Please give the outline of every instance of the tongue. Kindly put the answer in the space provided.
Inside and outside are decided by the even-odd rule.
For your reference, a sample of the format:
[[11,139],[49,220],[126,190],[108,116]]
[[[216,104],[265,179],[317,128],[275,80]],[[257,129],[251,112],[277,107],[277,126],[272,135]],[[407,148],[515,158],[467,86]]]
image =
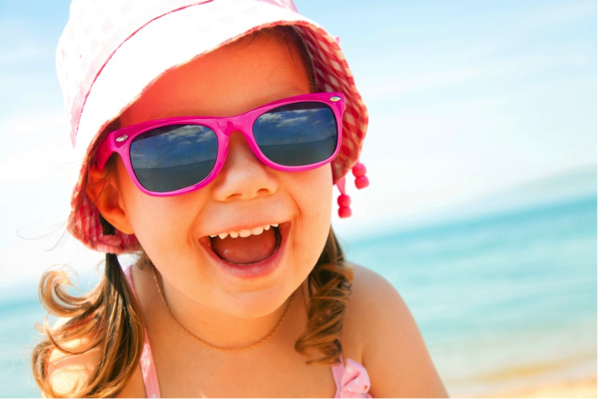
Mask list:
[[233,238],[229,236],[223,239],[216,237],[211,239],[212,250],[222,259],[231,263],[242,264],[254,263],[268,258],[273,252],[275,248],[276,239],[273,227],[259,235],[254,235],[244,238],[241,237]]

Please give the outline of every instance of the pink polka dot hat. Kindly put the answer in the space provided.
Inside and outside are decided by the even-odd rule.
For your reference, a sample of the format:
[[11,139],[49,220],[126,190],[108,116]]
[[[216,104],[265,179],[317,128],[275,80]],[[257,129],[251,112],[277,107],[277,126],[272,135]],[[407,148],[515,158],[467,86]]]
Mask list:
[[138,251],[140,247],[134,235],[125,234],[117,230],[115,234],[105,235],[100,223],[99,212],[85,191],[91,151],[107,133],[107,127],[155,81],[168,70],[177,67],[262,28],[284,25],[292,25],[305,43],[313,61],[318,92],[336,92],[345,94],[346,107],[342,121],[342,142],[337,156],[332,162],[333,183],[341,190],[339,216],[350,216],[350,199],[345,193],[345,176],[351,169],[356,178],[355,183],[358,189],[368,185],[364,165],[357,163],[368,123],[368,114],[338,40],[313,21],[299,14],[291,0],[75,0],[71,4],[69,20],[59,41],[57,51],[57,73],[64,97],[72,144],[82,160],[78,181],[73,191],[67,229],[72,235],[88,247],[101,252],[118,254]]

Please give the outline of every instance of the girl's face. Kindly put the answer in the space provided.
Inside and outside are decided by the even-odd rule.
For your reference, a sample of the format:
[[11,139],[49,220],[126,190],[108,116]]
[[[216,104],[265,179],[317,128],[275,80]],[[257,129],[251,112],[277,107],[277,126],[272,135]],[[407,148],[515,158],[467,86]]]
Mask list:
[[[241,133],[235,131],[231,136],[226,162],[220,174],[206,187],[188,194],[171,197],[151,197],[140,192],[132,182],[119,157],[116,180],[124,219],[162,276],[169,300],[244,317],[259,317],[269,314],[282,305],[307,277],[322,252],[330,227],[332,184],[330,164],[307,172],[286,173],[269,169],[255,157]],[[261,37],[225,46],[188,64],[168,72],[151,86],[121,117],[122,127],[154,119],[187,115],[208,116],[233,116],[273,101],[310,92],[308,74],[298,52],[275,38]],[[262,237],[227,239],[211,239],[209,235],[250,229],[279,223],[280,238],[274,228],[264,232]],[[228,256],[241,263],[268,255],[280,243],[280,248],[262,262],[263,267],[229,266],[215,253]]]

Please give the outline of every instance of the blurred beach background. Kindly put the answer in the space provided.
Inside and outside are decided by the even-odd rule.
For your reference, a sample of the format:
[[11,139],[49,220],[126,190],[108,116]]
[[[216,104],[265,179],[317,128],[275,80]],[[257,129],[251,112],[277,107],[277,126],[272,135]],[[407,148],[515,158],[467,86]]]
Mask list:
[[[403,296],[418,323],[435,364],[452,397],[596,397],[597,325],[597,75],[596,2],[583,0],[471,1],[408,1],[296,0],[297,8],[339,37],[370,112],[370,126],[361,161],[367,165],[371,186],[361,192],[350,186],[353,214],[349,220],[332,220],[350,260],[367,266],[387,278]],[[73,268],[80,292],[94,287],[102,256],[88,251],[64,233],[70,194],[78,168],[70,147],[60,91],[54,69],[54,48],[68,17],[69,0],[29,1],[0,0],[0,235],[0,397],[41,397],[30,372],[30,353],[39,336],[33,326],[46,316],[37,299],[37,285],[43,272],[51,266]]]

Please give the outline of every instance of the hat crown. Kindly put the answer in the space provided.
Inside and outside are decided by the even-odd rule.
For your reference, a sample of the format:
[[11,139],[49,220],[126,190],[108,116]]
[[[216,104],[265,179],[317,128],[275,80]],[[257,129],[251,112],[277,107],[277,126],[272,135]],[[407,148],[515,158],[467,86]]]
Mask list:
[[122,1],[110,0],[73,0],[70,6],[70,16],[58,43],[56,58],[57,75],[62,91],[65,104],[65,110],[70,124],[73,144],[74,144],[78,121],[84,102],[93,83],[105,64],[122,43],[149,23],[167,14],[192,6],[210,3],[224,7],[241,7],[251,3],[265,3],[283,8],[296,13],[297,10],[292,0],[126,0]]
[[275,5],[291,10],[295,12],[298,12],[293,2],[293,0],[258,0],[256,1],[268,3],[274,5]]

